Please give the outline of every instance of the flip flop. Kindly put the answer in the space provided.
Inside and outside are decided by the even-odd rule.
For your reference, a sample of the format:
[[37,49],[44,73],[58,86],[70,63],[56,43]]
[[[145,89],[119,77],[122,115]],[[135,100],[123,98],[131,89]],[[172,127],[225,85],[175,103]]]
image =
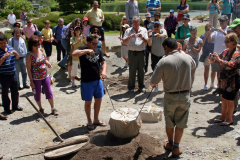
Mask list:
[[216,119],[215,118],[214,123],[221,123],[225,120]]
[[98,123],[93,123],[93,125],[100,126],[104,126],[104,127],[108,125],[103,122],[99,121]]
[[219,125],[222,126],[226,126],[234,124],[232,123],[234,122],[231,123],[227,122],[223,122]]
[[89,124],[91,125],[87,124],[87,128],[90,130],[94,130],[95,129],[93,124]]
[[106,53],[107,54],[103,54],[105,55],[103,56],[110,57],[110,55]]

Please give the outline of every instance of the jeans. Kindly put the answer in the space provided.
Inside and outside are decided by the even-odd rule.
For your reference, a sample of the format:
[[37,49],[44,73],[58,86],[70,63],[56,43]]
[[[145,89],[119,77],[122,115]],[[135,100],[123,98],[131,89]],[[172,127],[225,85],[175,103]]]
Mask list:
[[62,57],[64,58],[66,54],[66,50],[64,48],[61,43],[61,39],[59,42],[59,39],[57,44],[56,42],[57,56],[57,61],[60,61],[61,59],[61,51],[62,53]]
[[51,42],[43,41],[43,44],[45,52],[47,57],[50,57],[52,53],[52,43]]
[[240,13],[232,13],[232,20],[233,22],[236,18],[240,18]]
[[[63,66],[64,67],[67,62],[68,55],[65,55],[63,59],[58,63],[59,66]],[[62,38],[61,42],[62,46],[65,50],[66,52],[67,50],[68,40],[63,40]]]
[[[2,87],[2,104],[4,108],[4,111],[10,111],[10,104],[11,102],[12,100],[12,109],[14,109],[18,108],[19,93],[18,90],[18,81],[16,72],[14,72],[14,73],[10,75],[0,74],[0,83]],[[8,92],[10,88],[11,94],[11,101],[8,96]]]
[[26,62],[25,58],[20,58],[15,60],[15,64],[17,76],[18,87],[20,87],[19,73],[21,72],[22,77],[22,81],[23,87],[27,85],[27,75],[26,66]]
[[27,21],[25,20],[21,20],[22,24],[22,28],[23,27],[25,26]]

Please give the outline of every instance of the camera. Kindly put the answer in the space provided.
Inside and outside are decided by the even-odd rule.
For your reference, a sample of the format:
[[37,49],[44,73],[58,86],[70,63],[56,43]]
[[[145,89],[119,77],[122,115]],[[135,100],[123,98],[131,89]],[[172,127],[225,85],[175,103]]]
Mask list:
[[213,31],[217,31],[218,29],[217,28],[213,28]]
[[13,52],[10,52],[9,55],[13,55]]
[[212,58],[215,58],[215,55],[212,54],[208,55]]
[[140,36],[137,34],[135,34],[136,39],[138,37]]

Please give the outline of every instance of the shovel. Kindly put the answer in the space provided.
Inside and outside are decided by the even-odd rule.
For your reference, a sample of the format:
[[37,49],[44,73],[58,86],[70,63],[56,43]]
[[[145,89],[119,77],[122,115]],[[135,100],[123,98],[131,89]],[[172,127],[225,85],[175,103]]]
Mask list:
[[[26,98],[33,107],[37,112],[39,115],[46,123],[57,137],[61,143],[56,145],[50,146],[45,148],[45,152],[48,152],[43,155],[47,158],[57,158],[62,157],[80,150],[83,147],[89,142],[89,137],[84,135],[72,137],[65,140],[60,137],[59,135],[53,128],[50,124],[41,113],[27,96],[26,97]],[[86,143],[83,143],[84,142]]]

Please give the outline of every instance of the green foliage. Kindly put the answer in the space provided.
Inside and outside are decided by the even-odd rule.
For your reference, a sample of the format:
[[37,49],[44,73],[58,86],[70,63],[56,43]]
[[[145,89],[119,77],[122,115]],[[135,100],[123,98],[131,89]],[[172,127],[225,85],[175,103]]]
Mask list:
[[55,6],[57,4],[55,0],[40,0],[39,3],[40,6],[46,6],[50,7],[50,8]]
[[43,13],[50,13],[51,11],[51,10],[48,6],[44,6],[46,7],[40,8],[40,12]]
[[7,0],[6,3],[6,5],[2,13],[2,16],[7,17],[8,14],[10,14],[10,10],[11,12],[12,10],[15,15],[17,19],[18,18],[20,17],[20,13],[22,12],[22,8],[25,8],[26,12],[33,10],[33,6],[32,6],[31,2],[30,2],[27,0]]
[[[64,20],[64,24],[66,25],[71,22],[76,18],[78,18],[83,19],[84,15],[85,14],[70,14],[66,16],[62,15],[51,14],[51,12],[48,16],[39,18],[40,19],[33,20],[32,22],[37,25],[38,29],[41,30],[45,27],[44,21],[49,20],[51,23],[51,28],[52,28],[58,24],[58,20],[59,18],[63,18]],[[120,30],[120,25],[122,18],[123,15],[115,16],[117,15],[109,14],[105,14],[104,17],[105,17],[105,21],[103,23],[103,28],[106,30]],[[141,21],[141,25],[143,25],[143,21]]]

